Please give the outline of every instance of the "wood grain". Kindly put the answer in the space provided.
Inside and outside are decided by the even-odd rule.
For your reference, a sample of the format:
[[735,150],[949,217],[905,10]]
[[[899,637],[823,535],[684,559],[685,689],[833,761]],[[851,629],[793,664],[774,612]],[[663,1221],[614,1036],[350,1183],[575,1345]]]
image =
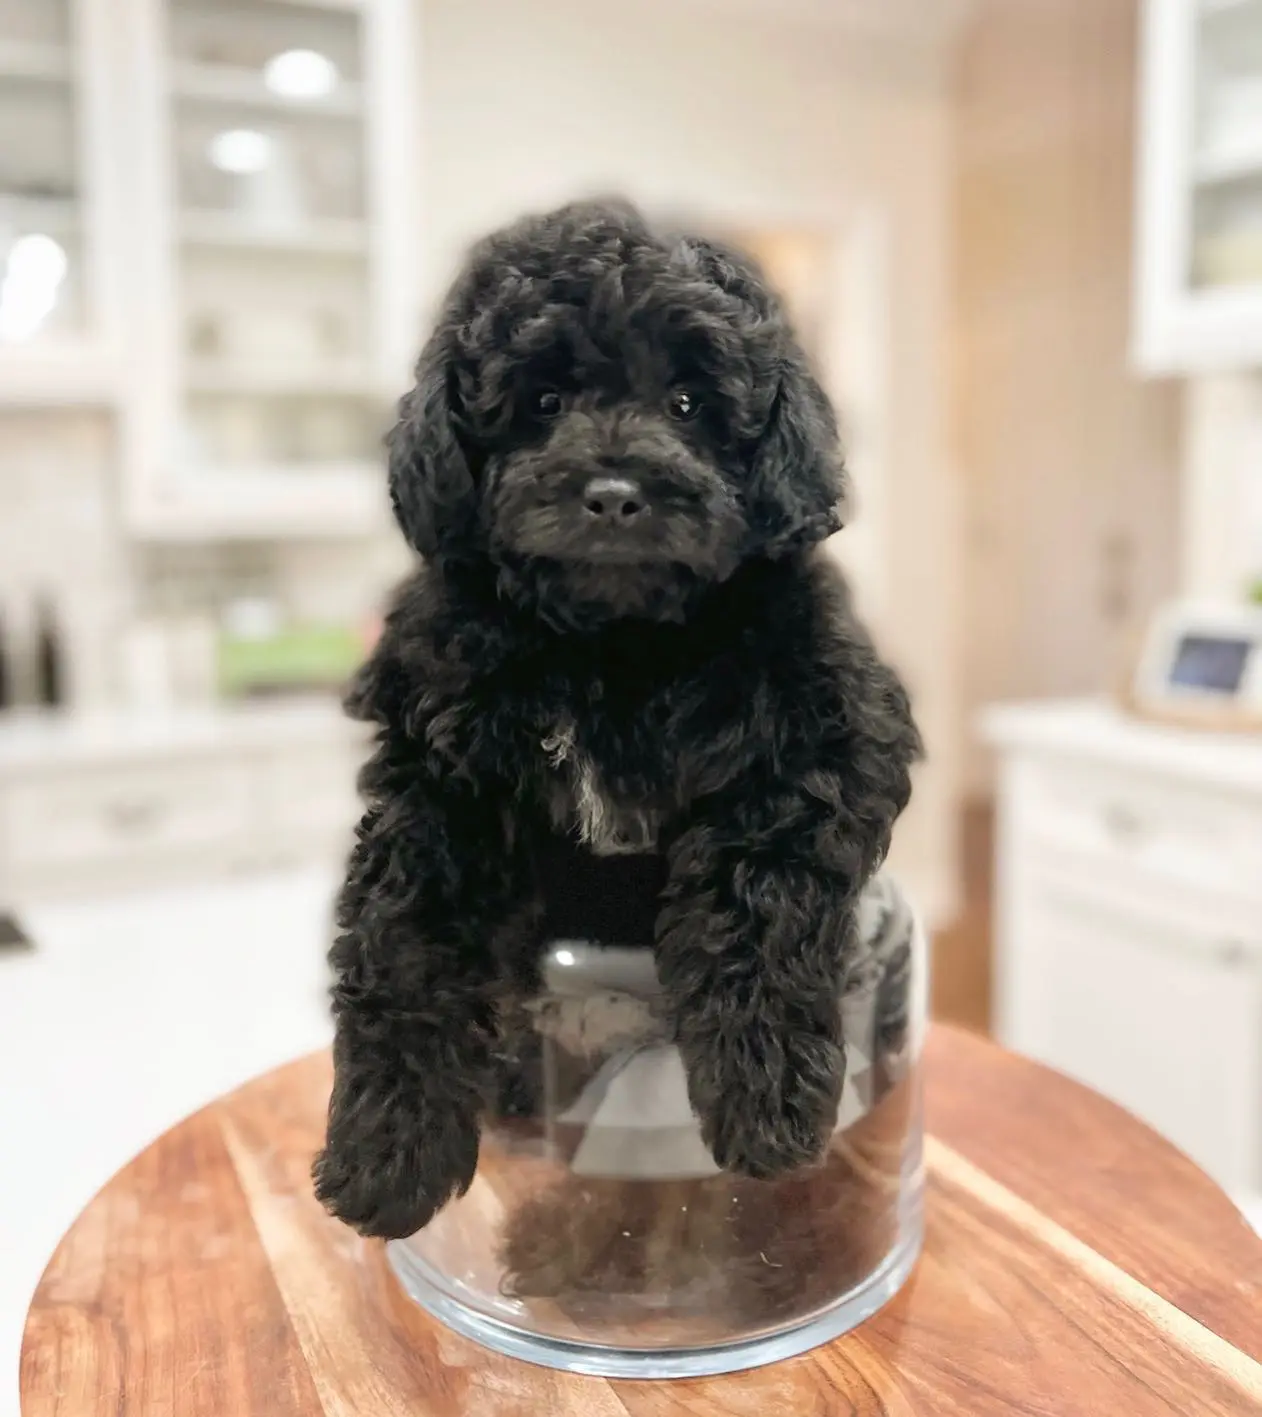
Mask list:
[[932,938],[931,989],[930,1013],[933,1018],[989,1037],[991,1030],[993,980],[994,808],[992,800],[968,802],[960,812],[959,863],[962,892],[958,911],[950,923],[935,931]]
[[266,1257],[259,1246],[250,1210],[222,1138],[215,1109],[196,1114],[134,1160],[90,1204],[57,1249],[42,1280],[28,1322],[20,1370],[25,1410],[64,1413],[133,1412],[162,1417],[215,1417],[227,1413],[301,1417],[320,1411],[312,1379]]
[[534,1413],[598,1417],[767,1417],[773,1413],[898,1417],[1085,1417],[1235,1417],[1262,1412],[1262,1246],[1205,1176],[1139,1123],[1072,1083],[965,1035],[936,1029],[928,1049],[929,1217],[924,1258],[904,1293],[857,1333],[799,1359],[731,1378],[665,1383],[574,1378],[498,1357],[443,1329],[402,1296],[377,1245],[364,1243],[325,1216],[310,1195],[306,1170],[321,1133],[330,1075],[327,1057],[308,1058],[258,1080],[184,1122],[124,1169],[89,1206],[60,1246],[32,1302],[22,1354],[23,1417],[361,1417],[521,1417]]
[[1262,1245],[1232,1203],[1188,1158],[1118,1108],[1082,1086],[967,1034],[932,1031],[926,1048],[926,1121],[931,1134],[952,1144],[972,1162],[1143,1284],[1256,1359],[1262,1360]]

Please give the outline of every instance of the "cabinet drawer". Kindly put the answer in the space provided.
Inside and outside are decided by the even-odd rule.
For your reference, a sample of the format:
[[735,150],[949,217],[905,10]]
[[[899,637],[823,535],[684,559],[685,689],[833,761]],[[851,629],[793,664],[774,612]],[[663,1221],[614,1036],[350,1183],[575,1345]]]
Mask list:
[[1090,853],[1103,871],[1112,866],[1145,868],[1158,875],[1240,894],[1262,896],[1262,804],[1106,769],[1040,762],[1026,765],[1020,776],[1019,809],[1023,825],[1033,838]]
[[1129,900],[1035,869],[1028,876],[1017,906],[1015,935],[1005,943],[1003,1043],[1064,1071],[1126,1107],[1174,1141],[1233,1194],[1255,1193],[1262,1184],[1262,940],[1217,927],[1213,900],[1188,899],[1184,918],[1149,905],[1141,896]]
[[61,776],[34,783],[12,785],[3,796],[3,826],[11,863],[17,869],[65,864],[106,862],[136,854],[188,849],[222,843],[244,833],[249,826],[248,785],[244,769],[208,765],[142,766]]

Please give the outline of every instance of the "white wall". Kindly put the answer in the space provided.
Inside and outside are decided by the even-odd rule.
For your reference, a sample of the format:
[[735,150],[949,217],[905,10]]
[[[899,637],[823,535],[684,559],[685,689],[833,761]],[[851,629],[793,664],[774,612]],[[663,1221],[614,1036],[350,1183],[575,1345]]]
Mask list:
[[886,44],[835,30],[794,25],[690,3],[621,5],[574,0],[424,0],[425,252],[432,277],[442,280],[468,239],[517,212],[585,193],[616,190],[671,211],[828,212],[891,184],[911,188],[935,159],[924,125],[941,119],[934,65],[906,42]]
[[882,639],[913,687],[934,760],[922,777],[915,805],[900,833],[897,858],[906,877],[935,914],[949,909],[954,883],[954,815],[958,724],[956,662],[957,518],[946,458],[944,361],[949,265],[949,110],[942,59],[910,37],[891,39],[743,13],[737,6],[649,3],[627,6],[563,0],[425,0],[422,93],[425,141],[423,246],[429,297],[434,299],[468,239],[522,210],[593,192],[621,190],[653,209],[768,225],[790,221],[827,225],[874,201],[882,207],[891,243],[889,494],[887,593]]
[[1174,589],[1178,568],[1179,390],[1168,382],[1140,380],[1128,369],[1131,299],[1136,46],[1140,0],[981,0],[961,45],[956,160],[955,428],[965,504],[963,680],[966,687],[968,788],[978,796],[989,792],[992,762],[973,732],[976,712],[994,700],[1091,694],[1109,690],[1125,672],[1152,607]]

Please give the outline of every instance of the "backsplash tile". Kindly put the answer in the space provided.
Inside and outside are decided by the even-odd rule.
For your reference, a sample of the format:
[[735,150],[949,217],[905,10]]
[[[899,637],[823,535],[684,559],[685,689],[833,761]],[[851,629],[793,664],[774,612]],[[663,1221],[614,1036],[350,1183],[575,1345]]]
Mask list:
[[382,608],[390,586],[405,573],[410,559],[401,537],[389,530],[367,540],[139,545],[129,539],[119,513],[116,431],[110,413],[76,410],[0,411],[0,615],[15,698],[28,704],[35,698],[34,656],[37,606],[49,605],[61,636],[69,702],[92,709],[127,700],[122,645],[128,626],[141,618],[152,620],[192,614],[217,619],[227,604],[245,597],[273,599],[284,616],[295,620],[362,624]]
[[73,702],[90,706],[110,701],[118,689],[112,647],[129,612],[131,599],[127,549],[118,529],[114,431],[110,414],[86,410],[8,411],[0,415],[0,616],[3,620],[19,699],[30,698],[36,606],[42,601],[50,607],[63,641],[69,695]]

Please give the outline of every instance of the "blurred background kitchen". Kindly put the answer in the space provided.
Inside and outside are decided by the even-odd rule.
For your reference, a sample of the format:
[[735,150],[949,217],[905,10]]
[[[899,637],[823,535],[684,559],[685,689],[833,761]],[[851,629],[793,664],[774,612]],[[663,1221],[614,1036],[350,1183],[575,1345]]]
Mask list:
[[897,842],[896,864],[938,934],[935,1010],[1080,1076],[1174,1137],[1247,1207],[1262,1197],[1262,651],[1252,602],[1262,585],[1262,0],[367,0],[0,0],[0,1170],[0,1415],[15,1409],[14,1361],[26,1300],[52,1244],[91,1191],[152,1135],[226,1086],[327,1039],[321,961],[363,740],[336,710],[336,688],[370,641],[385,591],[408,565],[385,504],[379,442],[435,301],[467,239],[519,211],[594,192],[625,190],[653,213],[743,241],[781,286],[842,410],[856,488],[856,520],[834,545],[883,644],[911,682],[932,754]]

